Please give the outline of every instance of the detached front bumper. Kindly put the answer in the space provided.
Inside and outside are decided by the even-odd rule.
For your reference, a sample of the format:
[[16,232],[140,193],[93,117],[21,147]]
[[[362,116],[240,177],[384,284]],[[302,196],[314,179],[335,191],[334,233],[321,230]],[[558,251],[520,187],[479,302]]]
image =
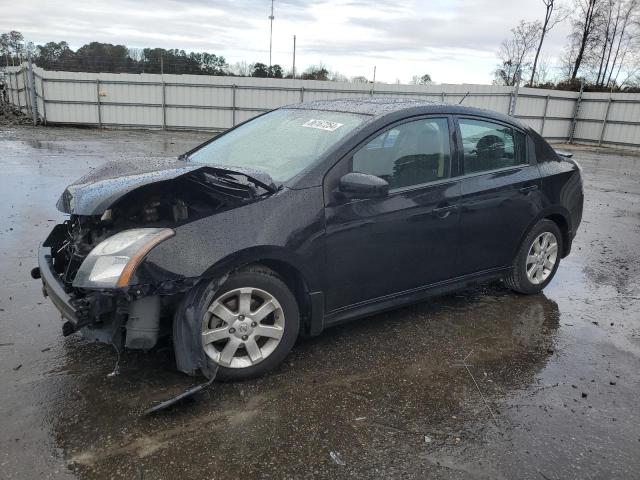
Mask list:
[[80,326],[76,308],[71,303],[71,297],[65,290],[63,283],[58,274],[55,272],[51,255],[50,248],[40,245],[38,252],[38,264],[40,277],[43,285],[43,295],[50,298],[55,307],[60,311],[62,318],[67,321],[63,326],[63,334],[66,336],[78,330]]

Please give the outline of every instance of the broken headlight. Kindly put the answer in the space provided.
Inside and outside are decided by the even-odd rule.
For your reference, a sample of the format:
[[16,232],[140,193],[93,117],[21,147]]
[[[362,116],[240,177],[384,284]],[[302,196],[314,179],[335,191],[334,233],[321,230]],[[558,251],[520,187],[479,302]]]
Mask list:
[[104,240],[95,247],[83,261],[73,281],[73,286],[79,288],[115,288],[127,286],[136,268],[151,249],[161,242],[171,237],[175,234],[174,230],[166,228],[139,228],[120,232]]

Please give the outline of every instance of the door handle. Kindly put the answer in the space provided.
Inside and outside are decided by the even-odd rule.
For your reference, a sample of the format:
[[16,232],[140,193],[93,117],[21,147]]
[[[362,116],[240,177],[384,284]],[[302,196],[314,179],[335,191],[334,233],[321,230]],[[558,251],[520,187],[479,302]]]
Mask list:
[[447,217],[453,212],[458,209],[457,205],[449,205],[435,208],[430,212],[434,215],[438,217],[443,219]]
[[538,189],[538,185],[533,184],[535,185],[530,185],[519,188],[519,191],[524,194],[534,191]]

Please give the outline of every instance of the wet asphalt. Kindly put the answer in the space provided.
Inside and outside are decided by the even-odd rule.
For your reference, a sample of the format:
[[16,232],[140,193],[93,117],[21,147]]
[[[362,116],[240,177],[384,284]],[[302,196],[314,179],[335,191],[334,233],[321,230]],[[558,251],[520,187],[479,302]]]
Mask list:
[[217,383],[193,399],[153,417],[141,417],[142,410],[199,382],[175,371],[169,344],[151,353],[125,353],[120,360],[120,376],[109,377],[117,360],[112,347],[89,343],[78,336],[62,337],[60,318],[28,271],[35,265],[37,245],[62,217],[54,203],[67,183],[109,159],[179,154],[208,137],[199,133],[108,131],[59,128],[3,128],[0,137],[0,479],[345,478],[563,479],[640,478],[640,156],[574,147],[575,157],[584,168],[586,202],[584,216],[571,256],[563,260],[555,278],[542,295],[516,296],[498,284],[476,288],[331,329],[314,339],[299,342],[283,366],[264,378],[238,383]]

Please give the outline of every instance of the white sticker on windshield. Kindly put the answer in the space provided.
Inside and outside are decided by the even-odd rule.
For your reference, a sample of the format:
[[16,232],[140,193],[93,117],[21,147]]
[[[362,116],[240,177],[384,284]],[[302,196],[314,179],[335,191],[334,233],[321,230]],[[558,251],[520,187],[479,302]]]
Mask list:
[[302,125],[303,127],[320,129],[332,132],[344,125],[336,122],[327,121],[323,120],[311,119]]

